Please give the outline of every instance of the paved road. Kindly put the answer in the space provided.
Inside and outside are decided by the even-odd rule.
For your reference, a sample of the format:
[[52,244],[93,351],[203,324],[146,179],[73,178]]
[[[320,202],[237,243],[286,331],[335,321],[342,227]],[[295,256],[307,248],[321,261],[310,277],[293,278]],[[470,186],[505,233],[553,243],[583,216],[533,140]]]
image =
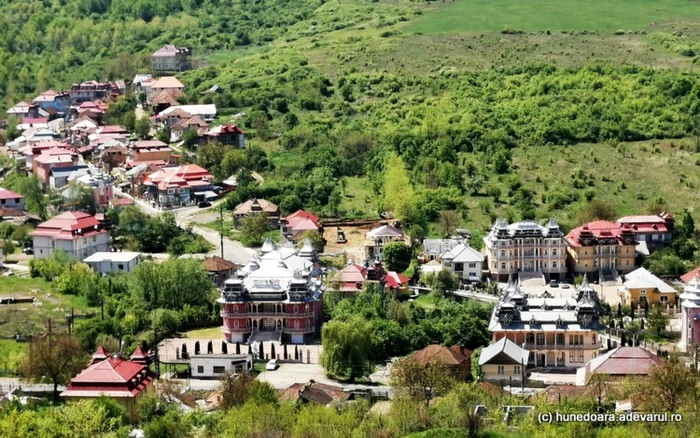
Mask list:
[[[213,209],[219,204],[217,202],[210,207],[201,209],[196,206],[185,207],[177,209],[167,210],[174,214],[178,225],[185,228],[192,224],[192,231],[201,236],[214,245],[215,249],[210,252],[209,255],[221,255],[221,239],[219,233],[213,230],[193,224],[196,220],[195,213]],[[245,264],[255,255],[255,251],[246,247],[239,242],[224,237],[223,243],[224,253],[224,258],[237,264]],[[154,216],[163,213],[163,210],[158,209],[141,200],[124,193],[116,188],[114,190],[117,195],[133,199],[138,207],[148,215]]]

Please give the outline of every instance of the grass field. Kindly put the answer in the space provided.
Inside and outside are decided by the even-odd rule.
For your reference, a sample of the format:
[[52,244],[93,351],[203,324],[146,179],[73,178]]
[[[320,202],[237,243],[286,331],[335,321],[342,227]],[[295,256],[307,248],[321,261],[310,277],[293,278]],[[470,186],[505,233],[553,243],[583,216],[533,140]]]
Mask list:
[[441,4],[407,26],[405,31],[432,34],[463,32],[490,32],[508,29],[531,32],[546,31],[594,31],[610,33],[620,30],[642,30],[653,23],[683,18],[700,18],[700,3],[681,0],[592,0],[584,1],[552,0],[526,1],[502,0],[456,0],[449,4]]
[[192,330],[184,333],[184,337],[192,339],[215,339],[222,338],[223,336],[221,331],[221,327],[216,327],[201,329]]
[[46,327],[50,318],[53,330],[66,331],[66,316],[72,308],[79,315],[97,311],[88,306],[84,297],[57,294],[50,283],[38,278],[3,277],[0,283],[0,296],[25,297],[30,296],[35,297],[42,305],[24,304],[17,304],[0,306],[0,336],[5,337],[20,333],[26,335],[32,335],[46,331]]
[[28,347],[28,343],[24,342],[18,342],[8,339],[0,339],[0,372],[7,370],[16,370],[22,355]]

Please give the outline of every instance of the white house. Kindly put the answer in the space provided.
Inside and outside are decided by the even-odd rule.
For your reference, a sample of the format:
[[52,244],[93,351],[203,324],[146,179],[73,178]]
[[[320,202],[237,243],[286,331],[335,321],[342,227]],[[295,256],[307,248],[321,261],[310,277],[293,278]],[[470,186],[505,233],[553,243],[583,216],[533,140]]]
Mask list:
[[365,251],[367,259],[376,259],[381,261],[383,257],[383,248],[387,245],[394,242],[400,242],[408,245],[410,242],[401,228],[385,224],[382,224],[369,231],[366,236],[365,243]]
[[82,261],[87,264],[97,273],[107,275],[113,272],[130,272],[133,268],[141,262],[141,253],[137,252],[97,252]]
[[35,231],[30,234],[33,239],[34,258],[40,259],[50,257],[54,251],[61,250],[68,255],[81,261],[94,253],[110,251],[110,243],[108,230],[94,217],[84,212],[65,212],[39,225]]
[[440,259],[442,267],[450,270],[456,274],[462,280],[467,280],[476,281],[481,279],[484,259],[484,257],[481,253],[465,243],[460,243],[451,249],[441,254]]
[[217,378],[226,373],[238,373],[250,371],[253,367],[252,355],[240,354],[201,354],[190,356],[191,376],[194,378]]

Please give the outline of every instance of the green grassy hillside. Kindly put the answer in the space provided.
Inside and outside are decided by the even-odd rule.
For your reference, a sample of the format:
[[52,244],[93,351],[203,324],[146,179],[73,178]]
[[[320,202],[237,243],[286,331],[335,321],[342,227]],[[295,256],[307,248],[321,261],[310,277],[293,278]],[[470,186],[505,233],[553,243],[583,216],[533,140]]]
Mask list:
[[[121,75],[144,68],[144,55],[165,41],[193,47],[202,68],[178,75],[187,86],[186,102],[216,103],[223,122],[234,121],[244,128],[256,159],[216,159],[211,163],[235,172],[242,164],[264,173],[265,183],[256,193],[280,204],[284,211],[302,207],[325,215],[372,216],[391,203],[391,195],[383,192],[385,158],[390,151],[400,155],[415,190],[413,211],[427,233],[435,232],[434,222],[442,209],[461,211],[465,226],[477,231],[486,229],[496,215],[511,218],[557,216],[572,226],[580,209],[592,198],[615,203],[620,214],[643,211],[660,197],[673,211],[700,206],[694,193],[698,158],[695,137],[700,130],[700,84],[697,70],[700,36],[696,4],[674,0],[630,6],[624,2],[526,3],[506,0],[484,3],[464,1],[431,4],[399,0],[346,0],[278,2],[204,1],[198,9],[185,2],[168,14],[144,18],[114,0],[103,13],[87,13],[74,4],[51,17],[52,6],[30,3],[39,13],[21,16],[16,5],[0,3],[0,10],[15,13],[17,35],[36,31],[36,21],[45,16],[51,30],[61,22],[71,25],[66,41],[56,48],[36,39],[30,50],[22,53],[16,35],[2,48],[13,61],[0,70],[0,92],[6,79],[7,100],[30,97],[45,86],[64,86],[71,80]],[[89,35],[85,52],[78,52],[72,42],[79,29]],[[55,49],[65,60],[68,52],[79,58],[72,65],[52,64]],[[511,17],[520,20],[506,25],[532,33],[502,34],[504,19]],[[489,18],[483,28],[473,20],[457,20],[464,14]],[[223,90],[221,94],[199,94],[216,83]],[[45,81],[37,78],[43,58],[47,58]],[[97,37],[110,41],[96,56]],[[135,63],[120,63],[120,53],[127,53]],[[439,21],[445,17],[459,21],[460,27]],[[25,65],[32,65],[27,76],[21,76]],[[616,34],[616,28],[636,31]],[[131,34],[121,39],[116,30]]]
[[642,30],[653,23],[700,17],[700,3],[681,0],[589,0],[585,1],[565,0],[529,0],[524,1],[502,0],[453,0],[446,5],[440,5],[409,26],[406,30],[431,34],[437,34],[455,32],[492,32],[507,29],[530,32],[547,31],[597,31],[610,33],[619,30]]

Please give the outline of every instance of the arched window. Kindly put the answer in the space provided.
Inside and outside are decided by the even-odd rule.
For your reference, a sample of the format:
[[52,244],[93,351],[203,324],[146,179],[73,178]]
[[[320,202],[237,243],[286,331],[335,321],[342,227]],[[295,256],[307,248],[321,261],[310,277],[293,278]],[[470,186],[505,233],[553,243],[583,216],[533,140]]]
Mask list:
[[246,327],[249,327],[250,325],[250,320],[246,320]]
[[298,305],[294,305],[294,313],[298,313],[299,312],[299,308]]
[[555,268],[557,267],[557,262],[552,262],[552,267]]
[[501,250],[501,257],[505,257],[506,253],[505,250]]
[[310,326],[310,320],[307,319],[306,322],[306,327],[309,328]]
[[310,310],[309,304],[306,304],[305,307],[305,312],[309,312]]
[[552,250],[552,255],[555,256],[557,255],[557,250],[555,249]]
[[233,307],[233,313],[238,313],[239,311],[238,304],[235,304]]
[[236,320],[234,322],[234,329],[238,329],[239,327],[239,322],[240,321]]
[[299,328],[299,321],[297,320],[295,320],[294,324],[294,328],[297,329]]

